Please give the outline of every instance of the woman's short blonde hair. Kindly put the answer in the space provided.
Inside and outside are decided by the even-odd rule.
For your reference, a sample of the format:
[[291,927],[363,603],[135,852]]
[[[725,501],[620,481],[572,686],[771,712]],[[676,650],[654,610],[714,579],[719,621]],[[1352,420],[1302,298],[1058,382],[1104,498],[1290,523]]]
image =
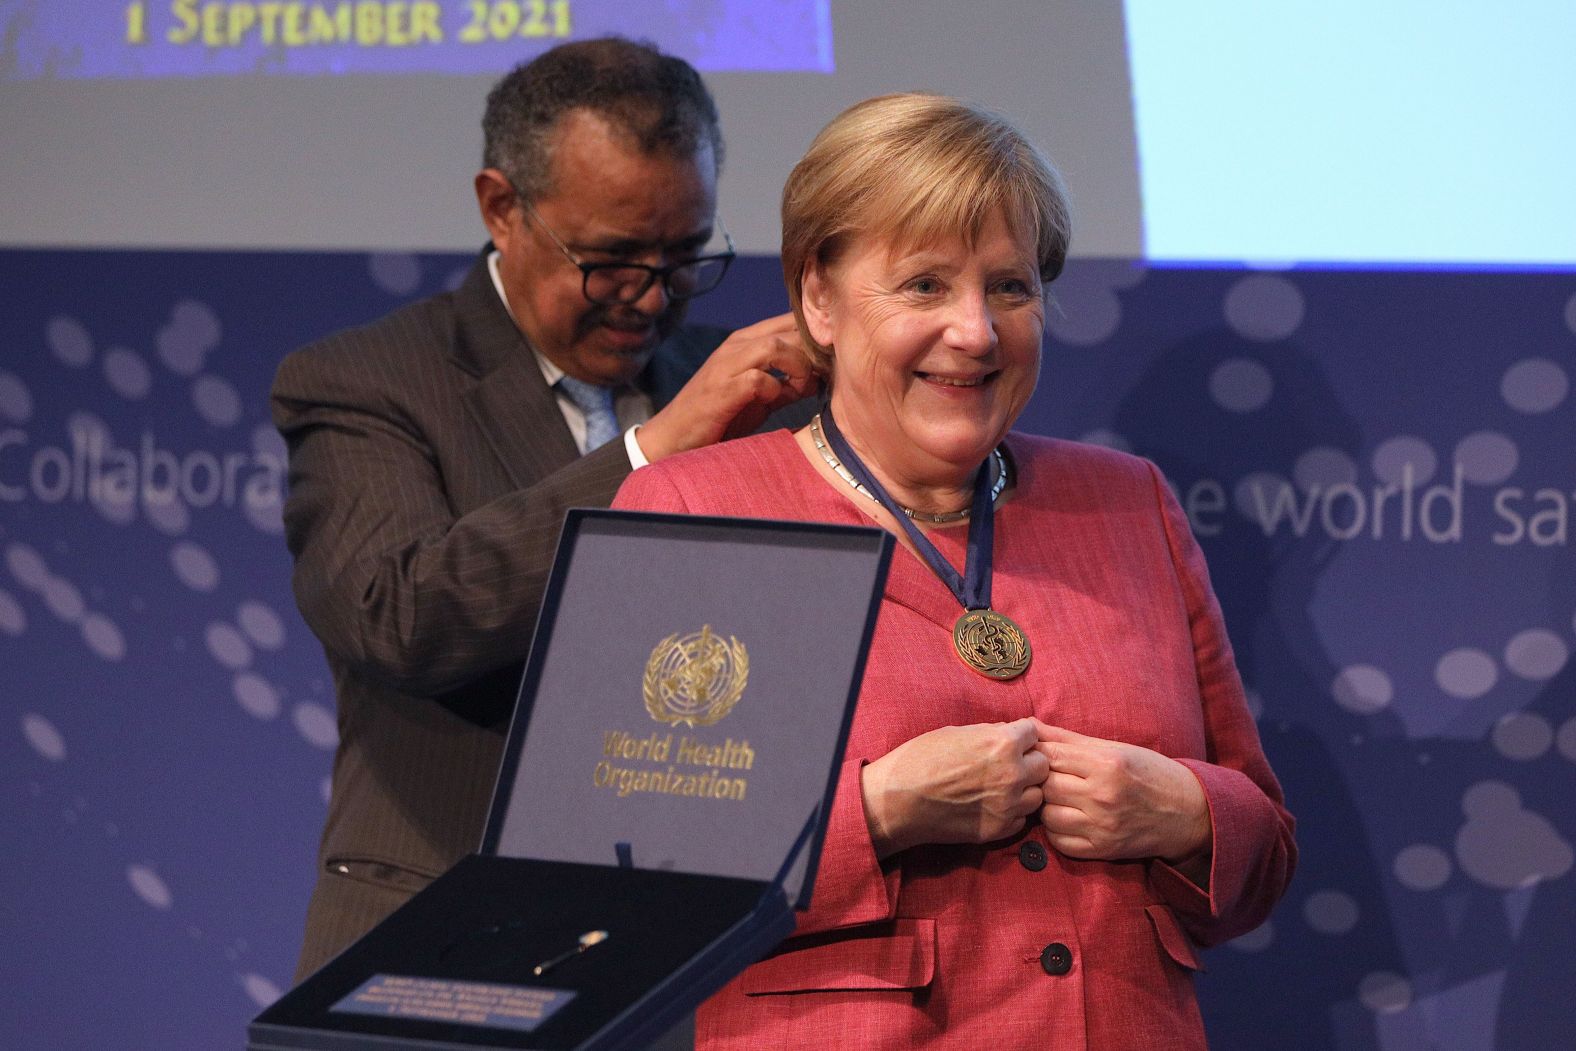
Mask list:
[[870,237],[902,248],[959,237],[971,244],[988,220],[999,211],[1013,230],[1027,232],[1035,248],[1041,281],[1047,285],[1062,271],[1070,238],[1070,215],[1062,179],[1037,147],[1005,118],[958,99],[921,92],[877,96],[846,109],[819,133],[786,182],[782,203],[782,262],[788,294],[808,356],[820,373],[830,373],[831,352],[811,339],[804,320],[800,285],[808,265],[832,266],[853,241]]

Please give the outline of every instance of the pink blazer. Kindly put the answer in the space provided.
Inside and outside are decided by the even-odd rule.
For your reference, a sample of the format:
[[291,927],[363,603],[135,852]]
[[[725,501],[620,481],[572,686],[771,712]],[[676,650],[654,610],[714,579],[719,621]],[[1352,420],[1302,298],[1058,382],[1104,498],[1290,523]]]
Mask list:
[[[1016,492],[997,514],[993,605],[1027,630],[1034,657],[1029,671],[1010,683],[988,681],[960,664],[950,636],[960,605],[928,568],[900,546],[895,554],[835,800],[812,903],[792,938],[709,1000],[697,1015],[697,1045],[705,1049],[827,1045],[842,1048],[1204,1048],[1205,1041],[1193,987],[1197,949],[1245,932],[1263,921],[1291,878],[1295,862],[1293,822],[1259,744],[1201,552],[1160,473],[1148,461],[1102,449],[1014,433],[1007,441],[1018,471]],[[1037,824],[1008,840],[977,846],[923,846],[878,862],[868,835],[858,782],[861,766],[921,733],[945,725],[1016,720],[1030,714],[1084,734],[1141,744],[1181,760],[1198,776],[1208,799],[1215,843],[1209,886],[1202,890],[1161,861],[1087,862],[1058,855]],[[870,524],[855,502],[866,498],[831,487],[816,473],[785,430],[675,456],[630,475],[613,506],[675,512]],[[963,565],[964,529],[933,533],[954,565]]]

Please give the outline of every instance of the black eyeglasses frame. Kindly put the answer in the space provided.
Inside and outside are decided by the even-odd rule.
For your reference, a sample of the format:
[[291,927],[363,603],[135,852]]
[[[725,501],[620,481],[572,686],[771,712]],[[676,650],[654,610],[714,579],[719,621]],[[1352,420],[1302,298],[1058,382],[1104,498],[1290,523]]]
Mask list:
[[[694,257],[661,267],[633,262],[586,262],[578,258],[543,219],[531,203],[522,196],[517,195],[520,203],[570,263],[582,271],[582,294],[590,302],[602,306],[625,305],[638,301],[656,281],[661,280],[664,292],[670,301],[683,301],[706,294],[719,286],[736,256],[735,246],[719,215],[714,218],[727,247],[723,252]],[[593,275],[615,270],[640,271],[645,274],[644,280],[623,285],[621,294],[609,297],[592,295],[591,286]],[[689,268],[709,263],[721,263],[716,275],[706,287],[697,289],[674,288],[672,275]]]

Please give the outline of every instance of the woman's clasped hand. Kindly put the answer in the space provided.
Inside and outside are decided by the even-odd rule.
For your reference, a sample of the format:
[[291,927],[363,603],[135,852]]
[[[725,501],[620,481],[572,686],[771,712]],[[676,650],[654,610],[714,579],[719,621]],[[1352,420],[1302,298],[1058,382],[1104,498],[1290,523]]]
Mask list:
[[1032,823],[1043,823],[1050,845],[1069,857],[1085,860],[1129,860],[1155,857],[1178,864],[1206,855],[1211,841],[1208,807],[1200,782],[1184,764],[1141,746],[1082,735],[1031,717],[1012,722],[940,727],[916,737],[866,766],[861,777],[866,816],[878,855],[883,858],[925,843],[987,843],[1015,836]]

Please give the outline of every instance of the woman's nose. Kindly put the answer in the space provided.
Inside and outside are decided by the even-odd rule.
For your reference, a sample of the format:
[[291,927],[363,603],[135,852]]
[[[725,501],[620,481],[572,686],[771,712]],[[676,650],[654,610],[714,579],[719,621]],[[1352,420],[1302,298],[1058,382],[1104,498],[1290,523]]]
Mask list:
[[976,356],[985,354],[995,348],[997,341],[994,317],[985,296],[981,293],[969,293],[958,297],[954,303],[947,334],[949,343],[960,350]]

